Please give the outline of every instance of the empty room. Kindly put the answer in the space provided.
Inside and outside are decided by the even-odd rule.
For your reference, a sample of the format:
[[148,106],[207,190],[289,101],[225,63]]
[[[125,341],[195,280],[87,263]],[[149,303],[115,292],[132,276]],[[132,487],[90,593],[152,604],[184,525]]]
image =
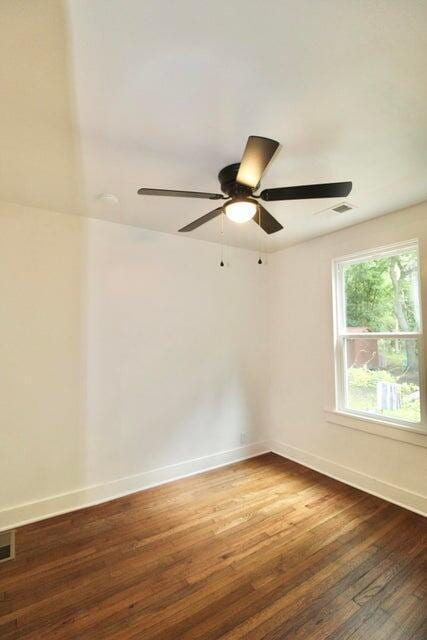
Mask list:
[[427,2],[419,0],[1,0],[0,17],[0,640],[427,640],[427,340],[423,332],[427,318]]

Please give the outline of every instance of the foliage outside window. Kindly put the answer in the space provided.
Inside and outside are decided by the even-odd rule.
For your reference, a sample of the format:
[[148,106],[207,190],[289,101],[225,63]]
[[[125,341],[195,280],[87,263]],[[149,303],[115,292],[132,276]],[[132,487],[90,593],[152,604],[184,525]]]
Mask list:
[[337,399],[338,409],[408,425],[421,422],[420,342],[421,336],[421,322],[417,243],[412,243],[381,249],[372,253],[342,259],[335,262],[335,288]]

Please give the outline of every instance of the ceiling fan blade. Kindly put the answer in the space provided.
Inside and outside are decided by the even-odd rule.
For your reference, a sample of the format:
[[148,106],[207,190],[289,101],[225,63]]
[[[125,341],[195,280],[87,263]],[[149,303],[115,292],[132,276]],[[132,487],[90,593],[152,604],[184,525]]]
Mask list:
[[258,185],[262,176],[271,160],[280,145],[277,141],[268,138],[256,136],[249,136],[242,158],[236,181],[240,184],[255,189]]
[[352,182],[340,182],[336,183],[329,183],[288,187],[279,188],[265,189],[261,192],[260,196],[263,200],[268,201],[307,199],[344,197],[348,196],[352,188]]
[[179,232],[187,232],[192,231],[211,220],[218,216],[223,212],[223,207],[218,208],[213,210],[199,218],[190,223],[179,230]]
[[258,203],[258,208],[256,213],[253,219],[267,234],[272,234],[280,231],[283,227],[263,206]]
[[179,190],[154,189],[148,188],[140,188],[137,193],[140,195],[163,196],[174,197],[195,198],[208,199],[214,200],[225,199],[222,194],[218,194],[206,192],[199,192]]

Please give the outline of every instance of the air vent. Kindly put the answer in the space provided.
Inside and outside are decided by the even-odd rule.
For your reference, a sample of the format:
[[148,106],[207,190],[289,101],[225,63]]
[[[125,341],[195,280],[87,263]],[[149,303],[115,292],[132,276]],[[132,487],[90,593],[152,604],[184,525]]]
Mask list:
[[0,532],[0,562],[5,562],[5,561],[14,559],[15,555],[15,531],[9,531],[7,532]]
[[351,205],[347,203],[343,203],[331,209],[331,210],[337,213],[344,213],[355,208]]
[[333,207],[329,207],[321,210],[313,214],[316,215],[330,215],[343,214],[348,212],[358,207],[357,205],[347,202],[342,202],[337,205]]

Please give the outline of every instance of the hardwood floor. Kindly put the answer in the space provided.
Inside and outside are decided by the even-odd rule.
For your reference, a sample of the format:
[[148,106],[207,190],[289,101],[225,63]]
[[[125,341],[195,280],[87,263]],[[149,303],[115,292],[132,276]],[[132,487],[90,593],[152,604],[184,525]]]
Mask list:
[[255,640],[427,640],[427,573],[426,519],[271,454],[266,455],[142,492],[101,505],[21,528],[17,533],[17,560],[0,565],[0,639],[5,640],[191,640],[236,639]]

